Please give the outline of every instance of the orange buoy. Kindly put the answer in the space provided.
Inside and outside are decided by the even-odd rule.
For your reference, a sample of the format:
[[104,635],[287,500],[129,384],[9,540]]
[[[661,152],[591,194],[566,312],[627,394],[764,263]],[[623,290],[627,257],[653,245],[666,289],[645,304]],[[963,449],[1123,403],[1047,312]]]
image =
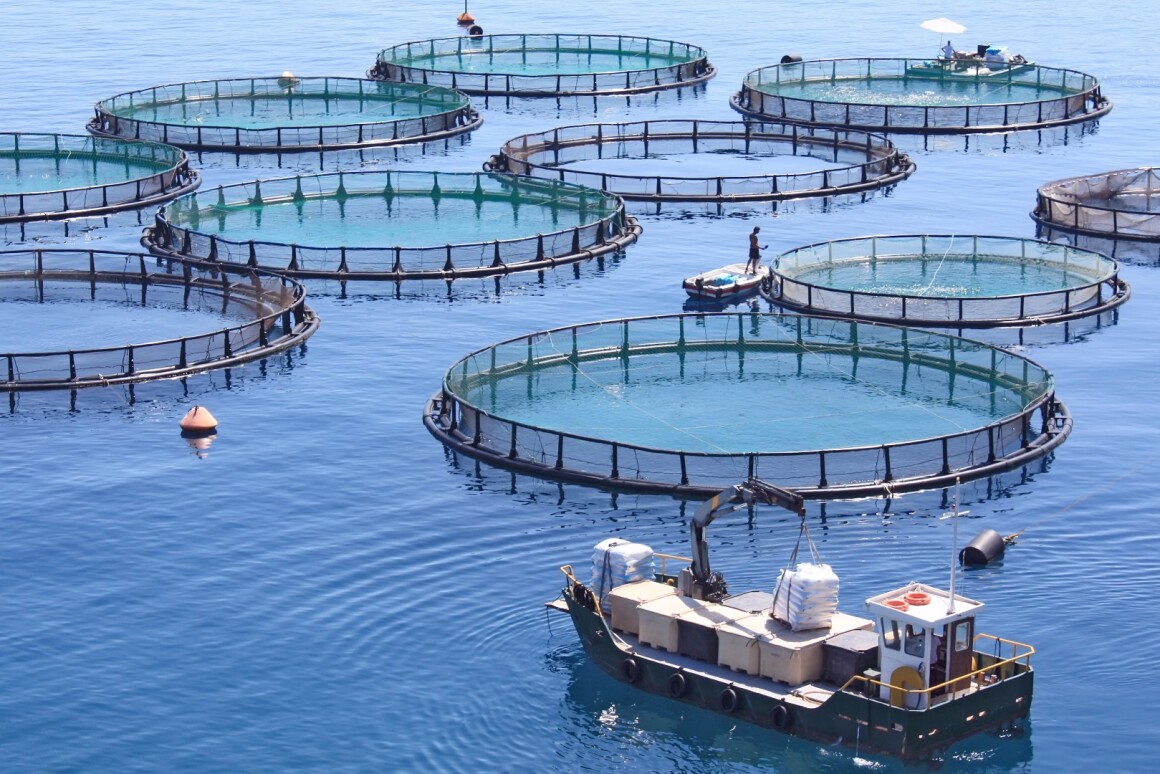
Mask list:
[[217,427],[217,421],[207,408],[194,405],[179,422],[179,426],[184,434],[200,435],[213,433]]
[[457,24],[465,26],[475,23],[475,17],[465,10],[464,12],[460,14],[457,18]]
[[904,597],[904,601],[910,605],[919,606],[927,605],[931,602],[931,598],[929,594],[920,591],[908,592]]
[[905,599],[899,598],[888,600],[884,603],[886,606],[897,610],[901,612],[907,611],[909,607],[909,603]]

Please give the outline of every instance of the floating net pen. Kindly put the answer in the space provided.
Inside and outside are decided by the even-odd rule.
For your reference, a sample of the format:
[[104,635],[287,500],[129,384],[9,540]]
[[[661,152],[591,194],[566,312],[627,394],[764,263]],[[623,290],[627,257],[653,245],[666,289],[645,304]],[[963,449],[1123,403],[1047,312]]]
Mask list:
[[1100,237],[1147,241],[1160,241],[1160,169],[1153,166],[1057,180],[1038,188],[1037,205],[1031,216],[1040,224],[1061,230]]
[[1100,314],[1120,305],[1130,297],[1130,286],[1119,276],[1118,264],[1100,253],[1049,242],[1020,238],[972,235],[888,235],[835,240],[808,245],[784,253],[776,258],[772,281],[762,291],[778,305],[807,313],[922,326],[977,328],[1054,323]]
[[805,316],[729,313],[622,319],[559,328],[518,337],[468,354],[446,372],[441,390],[428,401],[423,418],[429,431],[449,448],[495,466],[545,478],[627,490],[706,496],[753,475],[817,498],[860,497],[945,486],[1019,467],[1049,452],[1067,437],[1073,423],[1046,369],[1021,356],[975,341],[916,329]]
[[444,38],[404,43],[382,50],[367,77],[378,80],[443,85],[472,95],[563,96],[618,95],[648,92],[702,83],[716,74],[703,48],[673,41],[620,35],[582,35],[536,34],[532,35],[492,35]]
[[88,131],[97,136],[160,141],[191,150],[239,152],[284,152],[349,149],[437,140],[476,130],[483,120],[464,94],[443,87],[380,82],[354,78],[284,76],[177,83],[121,94],[97,103]]
[[[487,169],[582,184],[617,194],[628,200],[729,202],[764,201],[851,194],[891,186],[913,174],[915,163],[884,137],[858,132],[793,124],[674,120],[568,126],[514,138],[484,165]],[[813,170],[780,173],[767,171],[779,158],[809,159]],[[667,166],[675,170],[699,166],[704,175],[684,174],[661,175],[647,174],[647,169]],[[737,174],[723,175],[718,172],[727,159],[736,162]],[[637,165],[639,174],[616,170]]]
[[614,252],[634,242],[642,231],[637,221],[626,214],[620,197],[573,184],[499,174],[392,171],[368,171],[275,179],[225,187],[176,200],[157,215],[155,226],[147,230],[142,242],[156,255],[179,260],[243,267],[258,267],[298,277],[356,280],[448,279],[500,275],[515,271],[538,270]]
[[177,148],[152,142],[140,143],[95,138],[83,135],[0,133],[0,224],[101,215],[158,204],[194,190],[201,183],[197,172],[190,168],[186,154]]
[[1111,110],[1112,104],[1102,93],[1097,78],[1072,70],[1026,64],[983,74],[984,67],[962,74],[935,68],[930,60],[849,58],[793,62],[765,67],[751,72],[730,101],[735,110],[758,119],[844,127],[866,131],[930,134],[995,132],[1052,127],[1098,118]]
[[145,254],[98,250],[0,250],[0,315],[4,305],[32,304],[36,314],[46,314],[56,305],[104,306],[125,319],[126,336],[140,330],[141,322],[131,319],[136,309],[154,309],[168,313],[229,319],[233,325],[128,343],[92,345],[93,336],[110,334],[108,330],[94,330],[75,324],[75,314],[62,321],[67,346],[35,351],[21,348],[19,339],[30,334],[17,326],[7,326],[0,348],[0,391],[11,391],[83,388],[175,378],[213,369],[224,368],[267,357],[301,343],[316,331],[320,320],[305,303],[305,289],[293,280],[256,270],[239,273],[224,271],[203,272],[190,266],[162,267]]

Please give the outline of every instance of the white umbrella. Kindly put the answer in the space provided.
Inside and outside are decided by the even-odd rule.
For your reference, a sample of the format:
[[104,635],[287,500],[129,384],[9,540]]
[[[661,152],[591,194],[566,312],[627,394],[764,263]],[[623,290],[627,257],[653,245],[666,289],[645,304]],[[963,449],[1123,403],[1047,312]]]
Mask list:
[[942,34],[961,34],[967,30],[964,26],[944,17],[924,21],[920,26],[925,29]]
[[936,32],[940,34],[940,43],[941,45],[943,35],[960,34],[967,30],[964,26],[944,17],[922,21],[921,27],[928,30]]

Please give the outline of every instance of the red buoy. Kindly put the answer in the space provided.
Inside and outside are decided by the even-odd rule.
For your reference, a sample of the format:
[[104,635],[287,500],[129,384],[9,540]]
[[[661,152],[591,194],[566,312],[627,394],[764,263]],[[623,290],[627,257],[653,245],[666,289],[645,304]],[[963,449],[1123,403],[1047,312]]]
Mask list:
[[183,433],[194,434],[208,434],[214,432],[217,426],[217,421],[207,408],[194,405],[180,421],[179,425]]

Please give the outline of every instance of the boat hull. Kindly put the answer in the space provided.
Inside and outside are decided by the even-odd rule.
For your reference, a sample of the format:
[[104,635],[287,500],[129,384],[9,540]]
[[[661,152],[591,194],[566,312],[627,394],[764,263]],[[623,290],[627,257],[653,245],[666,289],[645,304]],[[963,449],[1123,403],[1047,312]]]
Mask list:
[[840,742],[862,749],[909,759],[928,759],[963,738],[1025,718],[1030,710],[1034,674],[1029,667],[1018,666],[1011,676],[968,695],[924,710],[908,710],[860,693],[838,690],[816,707],[801,706],[746,686],[744,682],[728,681],[650,658],[644,649],[633,649],[617,638],[597,610],[591,593],[581,585],[564,588],[566,605],[586,653],[602,670],[619,680],[646,691],[734,717],[746,722],[828,744]]
[[[746,274],[744,265],[732,265],[684,279],[683,288],[690,297],[694,298],[718,300],[736,299],[755,293],[759,288],[762,281],[768,277],[768,269],[763,267],[755,274]],[[718,284],[720,277],[727,277],[731,280]]]

